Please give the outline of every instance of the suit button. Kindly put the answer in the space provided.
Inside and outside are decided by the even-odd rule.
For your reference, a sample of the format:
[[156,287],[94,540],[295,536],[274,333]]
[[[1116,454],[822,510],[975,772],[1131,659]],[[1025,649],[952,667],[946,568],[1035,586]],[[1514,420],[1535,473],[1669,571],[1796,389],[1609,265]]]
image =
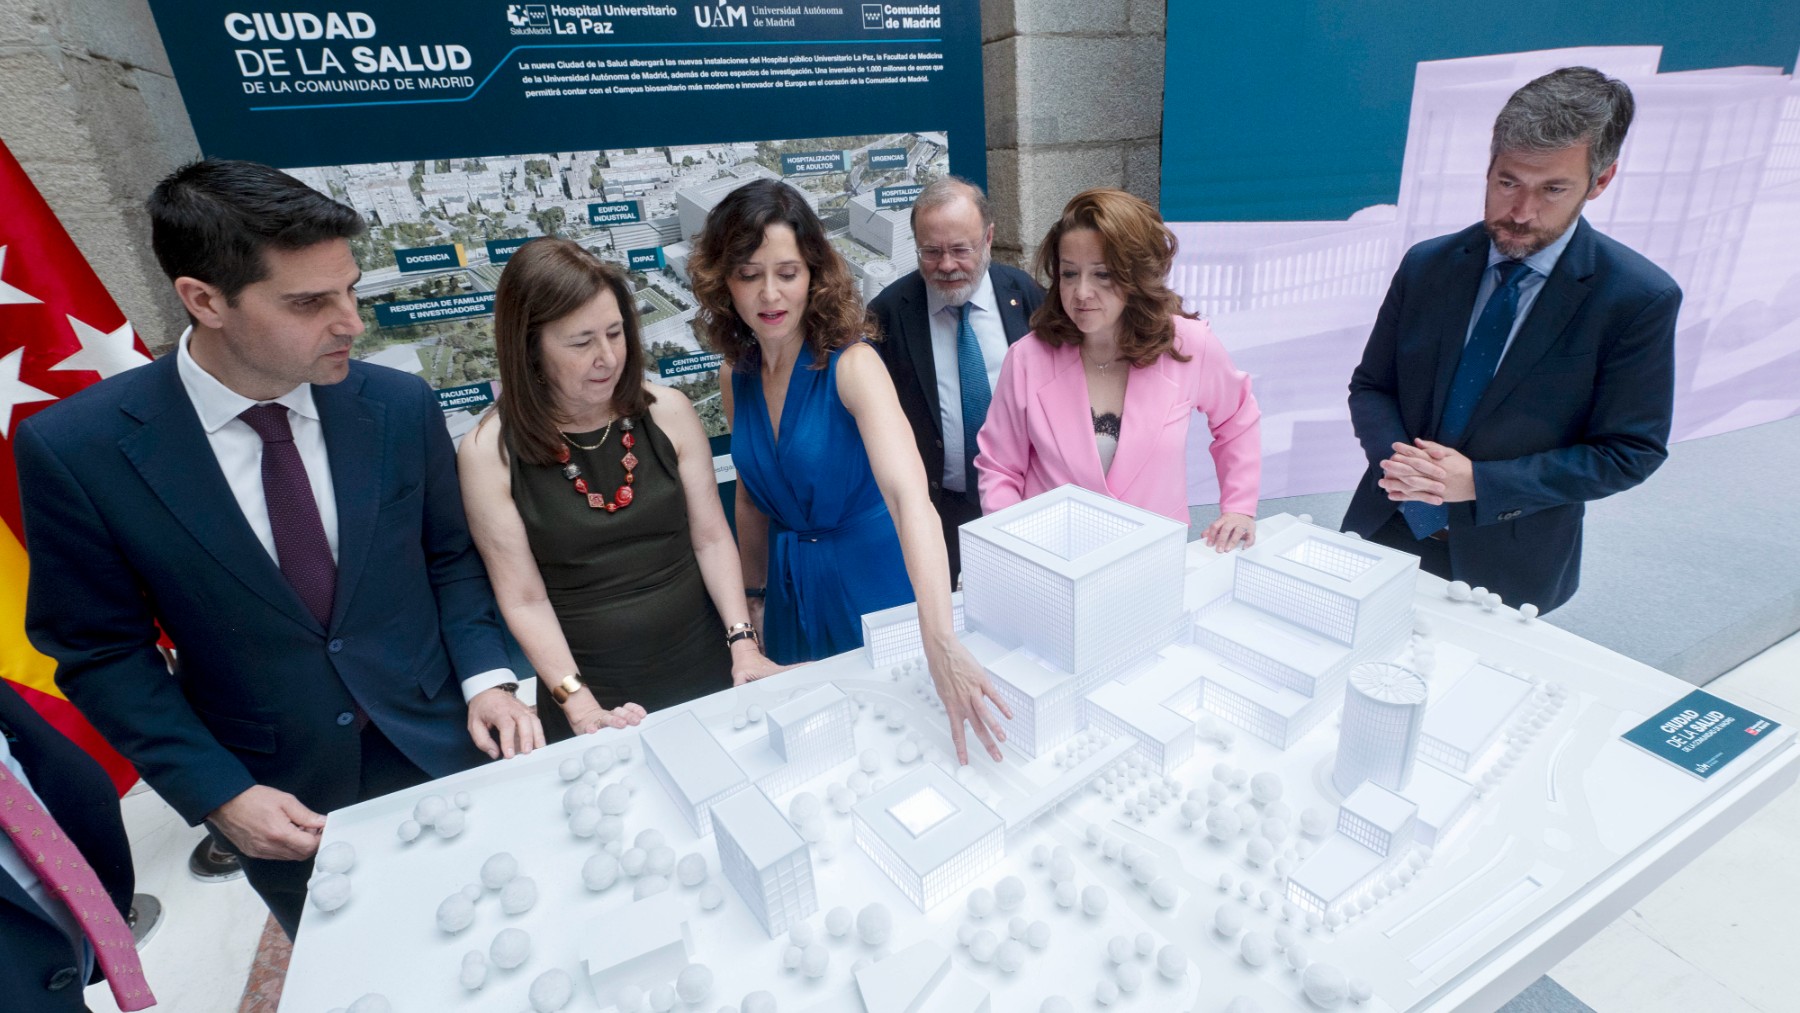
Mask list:
[[336,723],[341,727],[346,727],[352,724],[355,720],[355,716],[353,712],[341,712],[336,719]]
[[328,642],[327,648],[330,653],[340,653],[344,645],[342,639],[334,638]]
[[1523,510],[1515,510],[1504,512],[1498,515],[1497,520],[1502,521],[1508,521],[1521,517]]
[[934,441],[935,447],[940,450],[942,450],[944,445],[941,439],[939,439]]
[[46,980],[45,987],[51,991],[60,991],[75,983],[78,976],[77,968],[65,967],[56,971]]

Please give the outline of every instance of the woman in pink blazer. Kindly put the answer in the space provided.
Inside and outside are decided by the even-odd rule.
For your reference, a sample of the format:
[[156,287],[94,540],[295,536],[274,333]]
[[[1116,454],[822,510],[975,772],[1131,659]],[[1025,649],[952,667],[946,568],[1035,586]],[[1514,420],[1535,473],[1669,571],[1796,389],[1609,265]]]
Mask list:
[[1176,249],[1175,238],[1149,204],[1117,189],[1094,189],[1073,197],[1039,249],[1037,272],[1050,278],[1045,301],[1032,319],[1033,330],[1008,350],[977,445],[982,508],[989,513],[1070,482],[1187,523],[1186,447],[1191,415],[1197,410],[1207,416],[1221,492],[1221,516],[1203,532],[1206,543],[1221,552],[1253,544],[1260,479],[1259,413],[1248,375],[1237,370],[1207,323],[1183,312],[1179,299],[1164,283]]

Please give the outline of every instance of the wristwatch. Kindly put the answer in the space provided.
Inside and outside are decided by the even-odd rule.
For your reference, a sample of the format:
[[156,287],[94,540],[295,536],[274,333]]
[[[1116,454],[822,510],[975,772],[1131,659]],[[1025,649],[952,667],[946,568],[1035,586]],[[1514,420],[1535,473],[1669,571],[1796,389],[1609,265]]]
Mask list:
[[571,674],[565,677],[558,683],[550,687],[550,693],[554,701],[560,705],[566,703],[569,698],[583,689],[584,685],[578,675]]

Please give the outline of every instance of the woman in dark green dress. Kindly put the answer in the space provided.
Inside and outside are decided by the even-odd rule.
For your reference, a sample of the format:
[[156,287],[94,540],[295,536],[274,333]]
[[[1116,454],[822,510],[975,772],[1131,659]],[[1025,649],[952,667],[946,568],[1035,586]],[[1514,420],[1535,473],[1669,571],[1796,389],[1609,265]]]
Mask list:
[[495,338],[503,391],[498,404],[461,443],[458,469],[471,532],[489,572],[503,616],[558,707],[538,707],[548,740],[638,722],[646,713],[781,670],[764,656],[744,598],[737,552],[716,491],[710,448],[697,413],[681,393],[644,381],[644,354],[629,286],[622,274],[572,242],[542,238],[522,246],[506,267],[496,291]]

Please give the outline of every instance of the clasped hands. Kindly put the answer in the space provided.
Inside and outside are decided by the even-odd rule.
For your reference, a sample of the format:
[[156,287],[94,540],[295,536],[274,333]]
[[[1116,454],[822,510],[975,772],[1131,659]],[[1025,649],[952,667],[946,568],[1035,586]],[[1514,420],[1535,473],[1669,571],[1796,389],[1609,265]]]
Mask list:
[[1377,483],[1388,495],[1389,501],[1402,502],[1410,501],[1438,505],[1453,502],[1465,502],[1476,498],[1472,462],[1460,452],[1429,440],[1415,439],[1413,444],[1393,443],[1394,456],[1380,462],[1383,476]]

